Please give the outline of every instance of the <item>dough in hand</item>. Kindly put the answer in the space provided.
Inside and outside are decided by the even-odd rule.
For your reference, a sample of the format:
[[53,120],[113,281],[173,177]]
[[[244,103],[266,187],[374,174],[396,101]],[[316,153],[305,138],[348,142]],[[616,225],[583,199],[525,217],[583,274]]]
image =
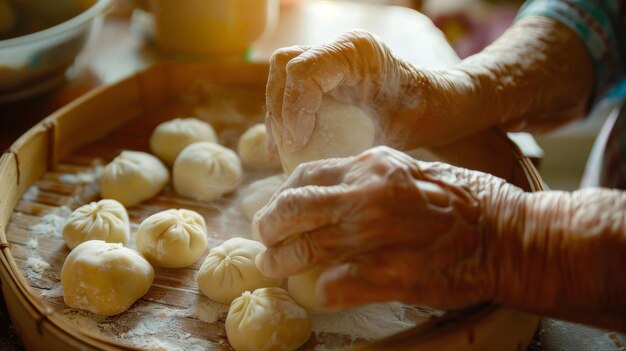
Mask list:
[[253,220],[254,214],[269,202],[272,196],[282,185],[285,182],[286,178],[284,174],[280,174],[255,181],[241,190],[239,194],[239,203],[242,211],[248,219]]
[[256,124],[248,129],[239,139],[238,146],[238,152],[243,164],[247,169],[256,170],[262,170],[281,169],[280,161],[275,157],[271,161],[266,151],[266,143],[268,136],[266,128],[264,124]]
[[189,266],[198,260],[206,248],[207,244],[207,231],[205,222],[202,216],[194,211],[183,209],[171,209],[151,215],[140,224],[136,234],[136,245],[139,252],[156,266],[170,268],[179,268]]
[[168,165],[172,165],[180,152],[186,147],[194,143],[203,141],[210,142],[217,142],[216,134],[211,125],[201,120],[194,118],[177,118],[159,124],[154,130],[150,139],[150,148],[152,152]]
[[63,228],[63,236],[68,248],[73,249],[83,242],[90,240],[101,240],[111,243],[119,243],[126,245],[128,241],[130,232],[129,219],[126,210],[122,204],[115,200],[109,199],[104,199],[99,201],[84,205],[78,208],[71,213]]
[[259,288],[280,286],[283,280],[265,277],[257,268],[255,264],[255,258],[258,253],[265,251],[265,247],[261,242],[240,238],[233,238],[210,250],[208,255],[199,270],[197,278],[200,290],[209,298],[221,303],[228,304],[234,299],[246,291],[251,291]]
[[104,168],[99,179],[100,192],[103,198],[115,199],[127,207],[133,206],[158,194],[165,186],[169,180],[169,173],[166,167],[154,156],[144,152],[130,151],[124,151]]
[[199,142],[186,147],[179,155],[174,163],[173,174],[174,191],[183,196],[202,201],[211,201],[236,189],[239,185],[243,177],[243,172],[240,160],[235,152],[218,144],[207,142]]
[[317,282],[320,276],[323,271],[315,268],[308,271],[292,276],[288,278],[288,291],[293,300],[308,311],[319,313],[329,312],[323,306],[322,302],[317,296],[315,292]]
[[237,351],[254,350],[281,350],[285,351],[295,350],[307,341],[311,333],[311,323],[307,312],[299,306],[290,298],[285,290],[275,287],[258,289],[253,292],[247,291],[233,301],[228,312],[225,325],[226,333],[231,346]]
[[283,145],[276,144],[283,168],[288,175],[300,164],[316,160],[330,158],[354,156],[374,146],[375,132],[375,126],[367,113],[359,107],[340,102],[329,96],[324,96],[316,116],[315,126],[309,141],[302,149],[296,152],[288,152]]
[[124,312],[137,300],[147,293],[153,281],[154,273],[152,266],[137,252],[118,243],[108,243],[98,240],[91,240],[78,245],[67,257],[61,271],[61,281],[64,301],[69,307],[86,310],[105,316],[111,316]]

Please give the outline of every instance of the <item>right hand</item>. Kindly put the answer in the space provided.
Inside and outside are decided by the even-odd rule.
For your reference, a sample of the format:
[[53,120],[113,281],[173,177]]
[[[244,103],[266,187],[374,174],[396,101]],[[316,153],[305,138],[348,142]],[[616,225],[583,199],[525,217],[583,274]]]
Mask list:
[[517,265],[508,264],[507,246],[512,240],[502,240],[495,228],[508,234],[524,194],[522,190],[492,175],[439,163],[428,163],[415,160],[403,153],[384,147],[375,147],[355,157],[321,160],[300,165],[270,202],[256,214],[253,223],[254,234],[267,246],[267,250],[256,257],[257,266],[267,277],[287,277],[315,267],[327,268],[321,276],[316,288],[319,296],[329,309],[343,309],[374,302],[395,301],[447,309],[461,308],[496,298],[501,277],[514,277]]
[[468,102],[474,101],[472,84],[468,76],[460,71],[435,71],[418,69],[394,56],[378,37],[365,31],[358,30],[347,33],[332,43],[316,47],[295,46],[277,50],[271,58],[266,97],[267,107],[266,125],[270,136],[270,146],[272,141],[292,152],[298,151],[307,144],[315,125],[315,116],[321,103],[323,94],[328,94],[340,101],[364,108],[372,117],[380,132],[377,143],[404,150],[422,146],[440,145],[476,130],[476,121],[464,126],[459,117],[472,116],[467,111]]

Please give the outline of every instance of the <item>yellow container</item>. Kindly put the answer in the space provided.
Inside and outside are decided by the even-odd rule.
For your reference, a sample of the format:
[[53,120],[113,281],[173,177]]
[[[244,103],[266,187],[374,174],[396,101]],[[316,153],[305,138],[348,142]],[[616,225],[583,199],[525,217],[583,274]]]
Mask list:
[[150,0],[149,7],[154,17],[155,31],[155,41],[160,48],[169,53],[175,54],[209,56],[241,56],[253,42],[259,38],[266,30],[273,28],[277,19],[279,4],[279,0]]

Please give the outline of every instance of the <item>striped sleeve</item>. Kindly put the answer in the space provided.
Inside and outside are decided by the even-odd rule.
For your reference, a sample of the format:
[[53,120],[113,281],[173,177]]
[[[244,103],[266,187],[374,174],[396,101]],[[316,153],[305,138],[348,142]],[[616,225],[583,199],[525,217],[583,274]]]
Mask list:
[[528,0],[522,7],[516,19],[532,15],[541,15],[556,19],[574,31],[584,42],[591,56],[594,65],[596,81],[595,91],[596,101],[601,99],[613,87],[624,78],[626,71],[626,0]]

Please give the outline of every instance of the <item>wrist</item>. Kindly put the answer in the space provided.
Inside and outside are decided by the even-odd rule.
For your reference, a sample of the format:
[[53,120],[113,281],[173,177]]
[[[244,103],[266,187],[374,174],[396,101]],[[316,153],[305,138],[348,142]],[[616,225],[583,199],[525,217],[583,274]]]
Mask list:
[[479,89],[472,77],[463,71],[454,69],[443,70],[421,69],[405,63],[402,67],[405,79],[401,87],[403,92],[396,103],[396,110],[393,114],[393,119],[405,121],[401,124],[409,127],[415,134],[412,139],[407,140],[409,144],[403,148],[431,147],[444,145],[489,127],[491,123],[483,119],[481,99],[478,95]]

